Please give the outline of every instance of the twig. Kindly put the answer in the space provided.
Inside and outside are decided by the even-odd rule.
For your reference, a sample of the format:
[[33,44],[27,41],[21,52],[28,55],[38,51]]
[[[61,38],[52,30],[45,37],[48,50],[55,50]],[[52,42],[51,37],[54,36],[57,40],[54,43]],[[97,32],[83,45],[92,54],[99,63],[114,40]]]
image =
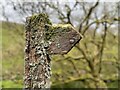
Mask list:
[[96,7],[97,5],[98,7],[99,1],[97,1],[94,6],[92,6],[89,10],[88,14],[86,16],[80,24],[79,28],[79,32],[81,32],[83,23],[88,20],[89,20],[89,18],[93,11]]

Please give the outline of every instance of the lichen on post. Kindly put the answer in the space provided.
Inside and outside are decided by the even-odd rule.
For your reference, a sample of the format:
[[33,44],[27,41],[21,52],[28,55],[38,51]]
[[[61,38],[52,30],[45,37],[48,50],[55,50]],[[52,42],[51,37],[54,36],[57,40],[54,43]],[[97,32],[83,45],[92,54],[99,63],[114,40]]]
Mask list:
[[25,88],[49,88],[50,86],[50,80],[49,80],[51,75],[50,72],[51,68],[50,65],[50,61],[51,61],[48,54],[46,50],[48,48],[45,45],[46,41],[45,43],[45,25],[47,24],[51,25],[51,23],[46,14],[41,14],[37,15],[34,15],[30,17],[27,18],[26,23],[26,40],[25,57],[25,77],[24,81],[25,85]]
[[49,57],[49,55],[54,54],[65,54],[81,39],[81,35],[76,31],[75,30],[72,26],[68,24],[64,25],[58,24],[60,25],[52,25],[52,24],[49,19],[47,15],[43,13],[40,14],[31,16],[32,17],[27,17],[26,21],[26,25],[25,27],[26,29],[25,34],[26,39],[25,54],[25,78],[24,80],[25,88],[50,88],[50,84],[51,68],[51,63],[50,65],[51,60]]

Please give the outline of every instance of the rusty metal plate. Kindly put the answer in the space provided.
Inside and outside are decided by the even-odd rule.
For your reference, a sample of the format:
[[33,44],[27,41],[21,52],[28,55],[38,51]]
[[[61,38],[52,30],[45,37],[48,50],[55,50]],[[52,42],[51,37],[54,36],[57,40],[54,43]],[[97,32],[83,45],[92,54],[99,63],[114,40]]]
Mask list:
[[49,54],[64,54],[68,53],[77,42],[79,42],[82,37],[80,34],[81,33],[79,33],[70,25],[63,25],[61,26],[57,25],[56,27],[55,25],[53,32],[56,34],[53,34],[53,35],[49,41],[51,43],[48,50]]

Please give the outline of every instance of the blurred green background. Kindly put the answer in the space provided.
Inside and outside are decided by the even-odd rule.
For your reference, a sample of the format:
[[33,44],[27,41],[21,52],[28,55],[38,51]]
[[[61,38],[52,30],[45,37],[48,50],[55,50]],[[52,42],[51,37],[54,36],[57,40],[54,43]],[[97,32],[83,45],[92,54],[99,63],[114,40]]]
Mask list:
[[[102,14],[98,14],[98,18],[93,19],[94,14],[98,11],[100,7],[95,2],[91,4],[92,3],[82,3],[80,2],[76,3],[77,1],[74,3],[83,8],[82,9],[82,10],[86,9],[86,13],[85,11],[83,15],[81,15],[81,19],[80,24],[77,24],[73,21],[75,21],[79,22],[78,17],[79,19],[79,16],[72,14],[68,17],[70,10],[77,11],[73,13],[78,13],[79,8],[76,8],[77,6],[74,6],[75,9],[71,8],[71,4],[67,2],[67,3],[57,5],[57,4],[53,2],[49,2],[45,4],[44,1],[41,5],[41,7],[47,8],[51,8],[57,12],[56,16],[60,21],[57,22],[60,23],[67,23],[75,25],[75,27],[83,36],[82,40],[67,54],[65,55],[53,55],[51,56],[52,62],[52,72],[51,83],[52,81],[51,87],[54,88],[108,88],[118,88],[118,67],[119,69],[118,62],[118,37],[117,33],[118,33],[117,23],[116,22],[120,19],[115,17],[117,16],[107,12],[110,9],[106,9],[107,14],[104,12],[105,6],[102,10],[101,8]],[[16,23],[14,23],[9,20],[2,20],[0,23],[2,24],[2,28],[1,28],[0,32],[2,35],[2,83],[1,81],[3,89],[4,88],[23,88],[24,65],[24,55],[25,39],[24,35],[25,33],[24,24]],[[50,17],[54,24],[57,20],[54,22],[54,18],[51,17],[53,11],[49,12],[49,10],[46,11]],[[18,4],[14,4],[15,9],[16,11],[23,10],[23,9],[16,6]],[[60,10],[60,5],[63,5],[66,11],[62,10]],[[91,10],[92,5],[95,5],[95,11]],[[62,16],[61,13],[65,13],[63,12],[67,13],[65,17]],[[24,5],[34,5],[32,2]],[[34,6],[34,9],[33,8],[29,8],[30,10],[36,10]],[[117,13],[114,9],[110,8],[111,12],[113,10]],[[36,12],[32,11],[31,15]],[[28,9],[23,6],[23,8],[27,10]],[[71,21],[69,21],[69,17],[71,17]],[[82,28],[78,26],[81,24]],[[81,31],[79,31],[79,28],[81,28]],[[93,26],[92,27],[92,23],[94,22]],[[88,13],[90,13],[89,17]],[[107,5],[109,6],[108,2]],[[102,6],[103,4],[99,5]],[[47,6],[44,5],[48,5],[48,7]]]
[[[23,86],[24,66],[24,42],[25,44],[24,35],[24,26],[20,24],[6,22],[2,22],[2,57],[2,77],[3,75],[2,87],[9,88],[17,88],[15,87],[22,88]],[[64,56],[58,55],[52,56],[52,79],[51,77],[52,83],[52,87],[59,87],[63,88],[66,87],[71,88],[69,87],[76,88],[83,88],[88,86],[88,84],[93,84],[93,88],[94,86],[94,81],[91,81],[93,80],[88,78],[92,78],[92,75],[88,72],[86,71],[89,71],[89,67],[84,59],[76,60],[73,59],[69,60],[69,58],[70,56],[74,58],[75,57],[79,57],[79,51],[75,48],[73,48],[68,54],[63,57]],[[109,36],[107,38],[106,48],[110,48],[103,53],[106,53],[102,62],[102,71],[101,78],[105,81],[100,83],[109,87],[113,88],[118,87],[117,70],[117,66],[116,61],[113,56],[117,56],[117,45],[115,42],[116,39],[117,42],[117,35],[114,41],[114,38],[115,37]],[[89,32],[87,36],[87,37],[80,42],[81,48],[84,44],[84,42],[88,42],[90,36]],[[93,52],[93,47],[89,47]],[[17,30],[16,28],[17,26]]]

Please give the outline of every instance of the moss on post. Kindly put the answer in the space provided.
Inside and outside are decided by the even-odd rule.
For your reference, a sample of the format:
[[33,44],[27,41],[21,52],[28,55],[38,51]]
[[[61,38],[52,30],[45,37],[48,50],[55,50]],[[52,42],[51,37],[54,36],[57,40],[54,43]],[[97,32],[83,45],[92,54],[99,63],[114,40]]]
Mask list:
[[47,24],[51,25],[51,24],[50,20],[49,20],[47,15],[42,13],[42,14],[37,15],[33,15],[33,16],[27,18],[26,23],[26,40],[25,57],[25,77],[24,81],[25,85],[25,88],[50,88],[50,80],[49,80],[51,75],[50,72],[51,71],[50,62],[51,61],[48,54],[47,53],[46,47],[45,44],[46,43],[45,40],[45,25]]

